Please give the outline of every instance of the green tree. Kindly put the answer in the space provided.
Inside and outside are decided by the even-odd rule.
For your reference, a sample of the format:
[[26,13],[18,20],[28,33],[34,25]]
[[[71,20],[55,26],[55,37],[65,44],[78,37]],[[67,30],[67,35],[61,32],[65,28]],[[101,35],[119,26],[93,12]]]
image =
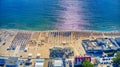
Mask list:
[[120,65],[120,52],[118,52],[115,57],[114,59],[113,57],[113,63],[118,64],[116,65]]
[[82,67],[94,67],[94,65],[89,61],[85,60],[84,62],[83,60]]

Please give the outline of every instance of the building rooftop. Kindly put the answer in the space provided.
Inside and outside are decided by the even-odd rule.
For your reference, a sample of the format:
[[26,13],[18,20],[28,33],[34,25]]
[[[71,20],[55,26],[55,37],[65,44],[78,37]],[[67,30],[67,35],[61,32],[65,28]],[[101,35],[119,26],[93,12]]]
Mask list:
[[118,50],[118,48],[120,48],[116,42],[113,38],[98,38],[94,40],[84,40],[83,39],[82,44],[86,51],[91,50],[92,51],[96,50],[100,50],[103,51],[101,50],[105,51],[114,50]]
[[44,61],[46,60],[42,59],[37,59],[35,65],[35,67],[43,67],[44,65]]
[[54,67],[62,67],[63,65],[63,64],[62,60],[54,60]]
[[91,50],[101,50],[102,48],[102,46],[100,46],[94,41],[90,42],[92,41],[87,41],[82,43],[85,45],[82,45],[86,48],[84,49]]
[[18,57],[8,57],[10,58],[6,59],[5,63],[6,61],[6,65],[16,65],[17,61],[18,61]]

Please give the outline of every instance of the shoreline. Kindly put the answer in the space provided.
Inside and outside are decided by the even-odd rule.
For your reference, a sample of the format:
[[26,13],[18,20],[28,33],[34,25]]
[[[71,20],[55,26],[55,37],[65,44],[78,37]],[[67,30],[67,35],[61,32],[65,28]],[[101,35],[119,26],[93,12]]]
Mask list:
[[43,30],[45,31],[39,30],[28,30],[16,29],[0,29],[1,30],[16,31],[22,31],[35,32],[88,32],[101,33],[120,33],[120,31],[102,31],[90,30]]

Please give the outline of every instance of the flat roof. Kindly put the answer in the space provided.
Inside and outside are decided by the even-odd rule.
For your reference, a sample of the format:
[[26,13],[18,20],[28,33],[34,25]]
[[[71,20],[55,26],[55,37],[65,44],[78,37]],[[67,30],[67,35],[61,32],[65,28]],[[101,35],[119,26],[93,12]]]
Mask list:
[[35,67],[43,67],[44,65],[44,63],[35,63]]
[[10,58],[6,59],[5,63],[6,61],[6,64],[12,65],[15,65],[17,63],[18,59],[18,57],[8,57]]
[[[97,39],[93,41],[87,40],[83,40],[83,46],[84,46],[86,50],[108,50],[113,49],[117,50],[119,48],[118,45],[114,44],[110,39],[111,38],[97,38]],[[103,43],[103,45],[99,45],[99,42]]]
[[98,50],[102,49],[102,46],[100,46],[94,41],[89,41],[87,42],[88,41],[84,42],[84,45],[82,45],[86,47],[85,48],[89,50],[93,50],[98,49],[96,50],[100,49]]
[[39,63],[44,62],[46,60],[44,59],[36,59],[36,62]]
[[54,66],[62,66],[63,63],[62,60],[54,60]]

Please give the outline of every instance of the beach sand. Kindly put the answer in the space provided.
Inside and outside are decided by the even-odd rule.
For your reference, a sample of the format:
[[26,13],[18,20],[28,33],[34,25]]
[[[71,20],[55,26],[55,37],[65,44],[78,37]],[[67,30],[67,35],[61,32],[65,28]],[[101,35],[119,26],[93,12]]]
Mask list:
[[[74,56],[70,58],[72,58],[76,56],[84,56],[86,53],[83,47],[82,46],[82,40],[86,39],[90,39],[90,40],[98,38],[110,37],[114,38],[115,37],[119,37],[120,35],[120,33],[118,32],[115,33],[115,32],[111,34],[111,33],[98,32],[88,31],[29,31],[13,30],[8,30],[8,32],[14,31],[14,35],[9,37],[7,43],[6,41],[6,45],[4,45],[0,46],[0,56],[15,56],[19,57],[22,56],[23,58],[27,58],[29,54],[32,54],[32,58],[36,58],[38,53],[39,55],[40,53],[40,58],[49,58],[49,56],[50,50],[49,52],[50,47],[56,46],[60,46],[64,48],[67,47],[73,47],[74,49]],[[18,46],[15,48],[19,48],[15,50],[7,50],[7,49],[10,45],[14,38],[18,32],[30,32],[32,34],[29,40],[28,42],[27,40],[26,48],[29,50],[26,52],[23,51],[25,50],[19,50],[20,45],[16,45]],[[70,36],[66,36],[60,35],[66,32],[71,32],[71,35]],[[57,32],[62,33],[56,36],[54,36],[54,35],[50,33],[53,32]],[[65,45],[62,43],[66,43]]]

